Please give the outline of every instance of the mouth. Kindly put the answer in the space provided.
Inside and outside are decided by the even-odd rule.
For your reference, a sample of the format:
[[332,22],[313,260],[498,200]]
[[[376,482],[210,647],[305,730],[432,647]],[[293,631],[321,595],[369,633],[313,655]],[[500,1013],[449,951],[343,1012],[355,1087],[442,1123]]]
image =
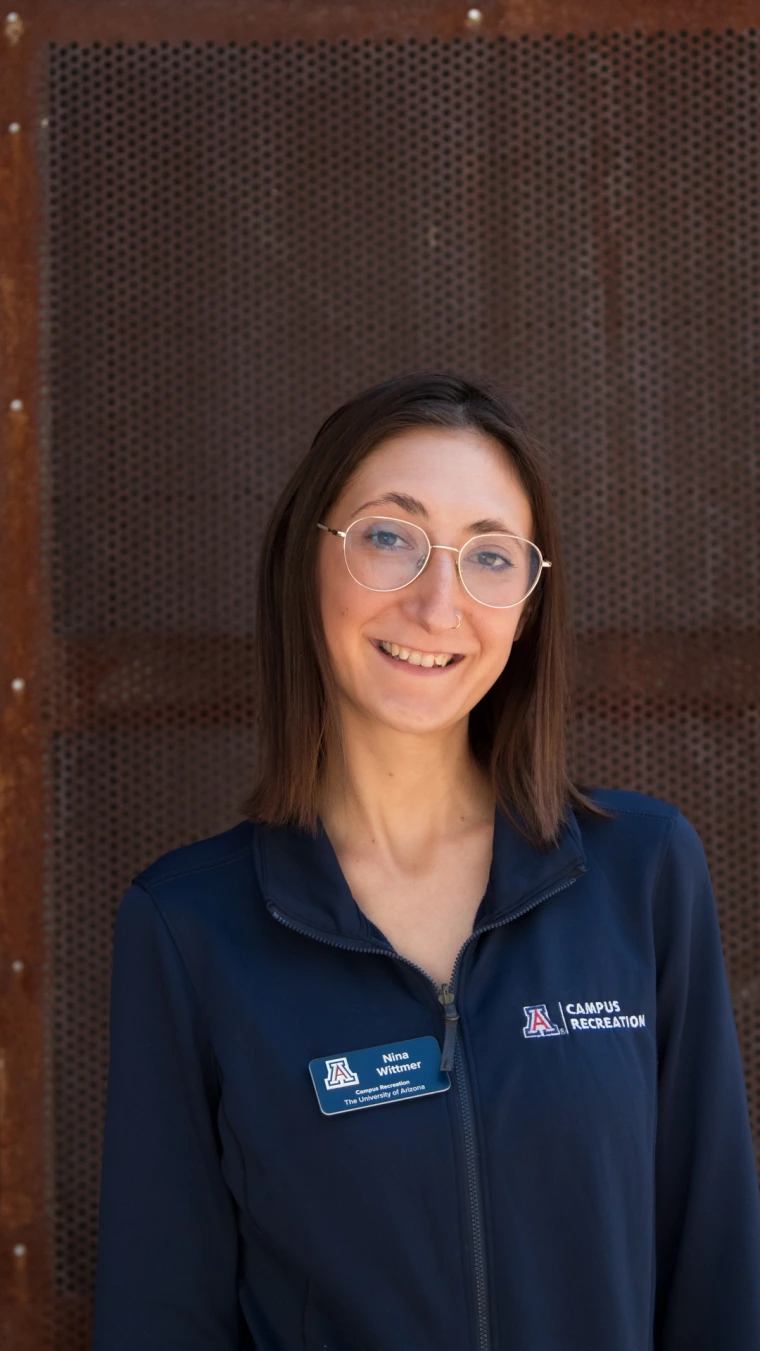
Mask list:
[[457,664],[464,659],[463,654],[425,651],[379,639],[372,639],[373,646],[381,653],[391,661],[413,668],[439,671]]

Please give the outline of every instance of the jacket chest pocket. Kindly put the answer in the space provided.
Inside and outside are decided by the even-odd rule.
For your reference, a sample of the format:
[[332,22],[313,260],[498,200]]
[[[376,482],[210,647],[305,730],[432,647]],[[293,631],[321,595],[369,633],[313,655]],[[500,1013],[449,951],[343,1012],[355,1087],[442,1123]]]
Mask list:
[[559,1147],[567,1151],[567,1163],[598,1155],[611,1139],[625,1140],[643,1157],[652,1147],[657,1089],[657,1057],[652,1020],[645,1009],[629,1001],[602,999],[522,1005],[512,1019],[519,1024],[519,1035],[512,1036],[499,1057],[489,1057],[485,1069],[478,1063],[478,1079],[489,1131],[502,1140],[509,1140],[520,1157],[545,1156]]

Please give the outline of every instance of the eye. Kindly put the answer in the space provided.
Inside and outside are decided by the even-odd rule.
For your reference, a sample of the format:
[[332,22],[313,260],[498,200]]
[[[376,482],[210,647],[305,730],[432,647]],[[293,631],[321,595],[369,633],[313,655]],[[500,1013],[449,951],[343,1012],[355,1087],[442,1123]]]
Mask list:
[[398,534],[387,530],[377,530],[372,532],[372,540],[379,548],[394,548],[405,543]]
[[386,527],[373,527],[367,533],[365,538],[373,547],[383,551],[399,551],[413,547],[412,541],[401,534]]
[[507,571],[513,568],[514,564],[506,553],[499,551],[484,549],[468,554],[467,563],[493,572]]

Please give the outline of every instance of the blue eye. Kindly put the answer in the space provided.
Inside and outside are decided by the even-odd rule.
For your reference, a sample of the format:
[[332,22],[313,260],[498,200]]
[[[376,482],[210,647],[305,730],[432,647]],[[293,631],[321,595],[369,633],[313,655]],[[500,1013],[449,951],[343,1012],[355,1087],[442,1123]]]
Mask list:
[[399,552],[418,547],[414,541],[400,532],[387,528],[374,527],[369,529],[364,536],[365,541],[370,547],[383,552]]
[[469,555],[467,559],[467,563],[473,563],[477,566],[489,571],[496,572],[511,570],[515,566],[510,559],[503,554],[486,550],[482,550]]
[[376,530],[371,532],[371,540],[379,547],[385,549],[390,549],[397,548],[399,544],[403,546],[405,542],[402,537],[395,533],[387,530]]

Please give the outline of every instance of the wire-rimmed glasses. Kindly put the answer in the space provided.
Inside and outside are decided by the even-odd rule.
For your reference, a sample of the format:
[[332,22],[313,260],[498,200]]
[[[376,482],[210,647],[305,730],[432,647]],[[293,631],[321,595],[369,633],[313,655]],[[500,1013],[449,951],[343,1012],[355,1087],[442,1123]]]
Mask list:
[[381,592],[396,591],[408,586],[422,573],[434,549],[443,549],[455,553],[457,573],[465,589],[474,600],[491,608],[510,608],[523,602],[536,587],[544,569],[552,566],[534,543],[519,536],[503,533],[476,535],[458,549],[454,546],[432,545],[423,527],[405,520],[372,515],[355,519],[344,532],[319,523],[317,528],[342,539],[345,563],[352,578],[366,589]]

